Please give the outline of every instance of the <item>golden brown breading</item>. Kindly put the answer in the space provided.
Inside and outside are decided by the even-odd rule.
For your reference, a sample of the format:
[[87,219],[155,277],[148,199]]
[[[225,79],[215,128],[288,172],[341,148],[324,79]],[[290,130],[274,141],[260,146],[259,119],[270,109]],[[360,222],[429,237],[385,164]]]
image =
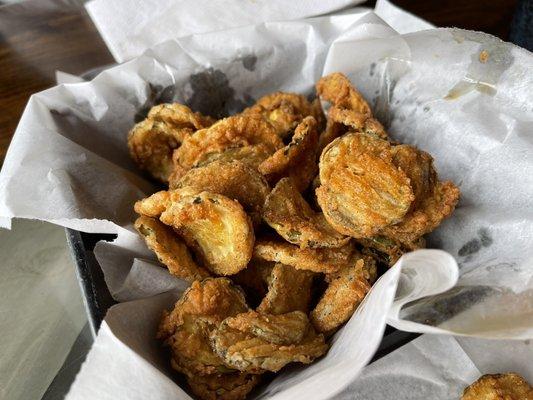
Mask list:
[[213,273],[219,275],[232,275],[245,268],[251,258],[254,242],[254,233],[251,221],[239,203],[222,195],[204,191],[195,191],[189,187],[170,191],[171,202],[160,216],[162,222],[174,228],[183,238],[189,247],[196,251],[203,260],[206,267]]
[[261,376],[256,374],[249,374],[237,372],[224,374],[202,376],[196,375],[191,377],[187,377],[187,381],[193,393],[199,398],[203,400],[244,400],[249,392],[260,382]]
[[172,104],[163,104],[153,107],[145,120],[135,125],[128,135],[128,145],[131,156],[141,169],[147,170],[153,177],[165,183],[173,169],[172,156],[174,150],[189,136],[197,130],[210,126],[214,121],[209,117],[193,112],[187,107],[177,103]]
[[134,209],[136,213],[149,217],[159,218],[159,217],[165,210],[169,205],[171,201],[170,191],[160,191],[153,194],[146,198],[142,199],[138,201],[134,204]]
[[329,333],[333,331],[349,319],[370,289],[370,285],[365,277],[364,259],[362,257],[351,265],[345,267],[335,273],[327,275],[329,285],[315,308],[310,314],[310,318],[313,325],[318,332]]
[[164,312],[157,335],[158,339],[164,340],[165,345],[170,346],[172,353],[172,367],[190,377],[198,374],[203,375],[230,372],[219,357],[211,350],[208,340],[209,333],[226,318],[244,312],[248,309],[242,291],[227,278],[208,278],[200,282],[195,280],[190,288],[186,290],[171,312]]
[[272,154],[284,146],[282,141],[271,124],[260,115],[254,114],[239,114],[219,121],[207,129],[200,130],[185,139],[180,147],[174,152],[173,159],[174,167],[179,171],[185,172],[192,168],[206,163],[206,160],[214,161],[227,151],[233,151],[232,158],[241,159],[238,149],[246,148],[246,154],[255,153],[249,148],[259,147],[262,153]]
[[371,111],[370,107],[363,97],[353,86],[348,78],[343,73],[332,73],[320,79],[316,85],[317,92],[320,98],[331,103],[333,107],[340,109],[349,110],[356,113],[371,116]]
[[329,144],[324,150],[320,158],[320,179],[321,185],[316,191],[318,201],[328,222],[339,232],[357,238],[371,237],[381,229],[389,225],[400,222],[408,211],[414,198],[409,179],[404,172],[397,168],[392,162],[392,155],[389,142],[364,134],[348,133]]
[[349,260],[353,251],[353,245],[349,243],[343,247],[330,249],[326,248],[318,249],[301,249],[298,247],[282,241],[261,239],[256,241],[253,252],[253,257],[256,258],[288,265],[300,270],[306,270],[327,273],[335,272],[344,267]]
[[135,228],[144,239],[148,247],[154,252],[161,263],[166,266],[171,274],[191,282],[195,280],[200,280],[210,276],[210,273],[205,269],[197,264],[192,258],[187,247],[173,230],[162,223],[157,219],[144,216],[140,216],[135,222]]
[[312,117],[306,117],[296,128],[295,132],[289,144],[276,152],[260,164],[258,169],[267,179],[271,184],[275,184],[278,180],[284,177],[291,177],[299,191],[305,190],[313,179],[317,170],[316,162],[318,145],[318,133],[316,120]]
[[288,363],[293,362],[310,363],[314,359],[324,354],[328,347],[322,335],[317,335],[313,329],[304,313],[297,311],[280,315],[266,315],[251,311],[237,316],[228,318],[221,323],[219,328],[213,331],[210,336],[212,349],[223,359],[227,366],[249,373],[261,373],[265,371],[278,371]]
[[311,297],[311,291],[314,275],[311,271],[298,270],[293,267],[283,264],[277,263],[271,271],[271,273],[268,277],[268,292],[256,310],[261,313],[278,315],[294,311],[301,311],[307,313]]
[[403,254],[419,249],[425,248],[425,240],[422,236],[413,242],[405,242],[403,243],[390,237],[379,235],[369,238],[357,239],[357,242],[364,246],[362,252],[365,254],[370,255],[379,261],[389,266],[390,267],[394,265]]
[[275,264],[276,263],[257,259],[252,259],[249,263],[247,267],[231,277],[231,279],[245,291],[248,301],[250,305],[259,305],[259,304],[268,292],[268,281]]
[[533,389],[526,380],[516,373],[507,373],[505,374],[490,374],[484,375],[464,390],[461,400],[533,400]]
[[202,190],[220,194],[234,200],[237,200],[249,214],[254,222],[254,225],[258,226],[261,219],[261,211],[266,198],[270,191],[269,185],[260,173],[256,170],[245,164],[240,161],[215,161],[205,166],[191,169],[182,178],[177,181],[169,180],[170,189],[181,188],[187,186]]
[[320,124],[323,119],[323,114],[319,102],[310,103],[304,96],[292,93],[279,92],[275,92],[261,98],[252,106],[244,110],[242,114],[259,114],[266,118],[274,127],[278,135],[282,138],[289,136],[299,123],[307,116],[313,116]]
[[318,248],[327,247],[336,248],[345,245],[349,240],[349,238],[339,233],[328,224],[322,213],[315,212],[304,199],[295,186],[291,178],[283,178],[278,182],[274,188],[266,198],[263,209],[263,217],[266,222],[280,234],[283,238],[289,242],[297,245],[301,248]]
[[433,158],[428,154],[409,145],[401,145],[392,147],[393,155],[393,163],[406,173],[409,178],[415,197],[414,205],[409,212],[399,223],[385,227],[380,231],[381,235],[388,237],[407,246],[418,241],[421,236],[434,230],[447,217],[452,213],[459,199],[460,191],[451,181],[442,182],[438,180],[437,174],[433,167]]

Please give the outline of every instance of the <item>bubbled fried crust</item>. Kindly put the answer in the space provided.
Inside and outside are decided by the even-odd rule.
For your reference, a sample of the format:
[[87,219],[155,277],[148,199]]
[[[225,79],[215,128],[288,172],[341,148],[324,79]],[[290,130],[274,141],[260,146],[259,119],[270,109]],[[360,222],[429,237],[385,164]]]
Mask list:
[[316,120],[312,117],[306,117],[303,121],[299,123],[292,138],[290,143],[277,151],[259,165],[258,169],[267,179],[273,185],[280,179],[284,177],[291,177],[295,185],[300,192],[306,189],[309,185],[315,176],[317,169],[316,161],[318,148],[318,133]]
[[172,229],[168,227],[155,218],[141,216],[135,222],[135,228],[144,239],[148,247],[154,252],[161,263],[166,266],[171,274],[177,277],[191,282],[195,280],[200,280],[210,276],[209,272],[194,261],[186,246]]
[[533,388],[519,375],[515,373],[484,375],[464,390],[461,400],[533,400]]
[[294,311],[301,311],[307,313],[311,299],[311,294],[314,273],[303,270],[298,270],[293,267],[278,263],[273,268],[267,279],[268,283],[268,291],[257,309],[257,312],[276,315],[283,314]]
[[331,249],[326,248],[320,249],[309,249],[311,248],[301,249],[294,245],[281,241],[266,239],[260,239],[256,241],[253,252],[253,257],[259,259],[285,264],[300,270],[306,270],[316,272],[328,273],[335,272],[344,267],[349,260],[353,251],[353,246],[349,243],[343,247]]
[[324,117],[320,105],[317,101],[310,103],[304,96],[292,93],[280,92],[275,92],[261,98],[252,106],[243,111],[243,114],[257,114],[261,115],[269,121],[274,127],[278,135],[282,138],[289,136],[299,123],[307,116],[313,116],[320,125],[323,121]]
[[293,362],[309,363],[326,352],[327,346],[322,335],[317,336],[304,313],[296,311],[291,313],[279,315],[269,315],[250,312],[226,319],[217,329],[212,332],[210,337],[212,349],[223,359],[227,366],[249,373],[261,373],[265,371],[277,372],[287,364]]
[[196,375],[186,379],[193,393],[201,400],[244,400],[248,394],[260,381],[260,375],[242,373],[241,372],[224,374],[200,376]]
[[203,191],[207,191],[223,195],[233,200],[237,200],[250,215],[256,226],[260,223],[261,211],[266,198],[270,191],[269,185],[260,173],[251,167],[240,161],[216,161],[201,167],[195,168],[190,170],[180,179],[176,181],[170,180],[169,184],[171,189],[187,187],[192,187]]
[[348,242],[349,238],[339,233],[329,225],[322,214],[313,210],[298,191],[291,178],[284,178],[279,181],[271,192],[266,198],[263,209],[263,218],[269,225],[277,231],[279,235],[289,242],[297,245],[301,248],[335,248],[343,246]]
[[343,73],[333,73],[320,79],[316,85],[317,92],[321,99],[330,102],[332,106],[341,109],[350,110],[356,113],[371,116],[371,108],[363,97],[352,85],[348,78]]
[[189,136],[197,130],[210,126],[214,121],[210,118],[194,112],[184,105],[175,103],[173,104],[164,104],[153,107],[150,111],[146,119],[135,125],[128,135],[128,145],[131,156],[140,168],[147,171],[156,179],[163,182],[167,182],[169,176],[173,169],[172,156],[174,150]]
[[219,357],[213,353],[209,345],[207,337],[212,330],[226,318],[247,311],[248,308],[242,291],[227,278],[208,278],[202,281],[194,281],[190,288],[186,290],[171,312],[164,312],[158,329],[157,338],[163,340],[166,345],[170,347],[172,355],[172,367],[188,376],[212,374],[227,370]]
[[370,289],[370,285],[365,277],[364,260],[365,259],[361,258],[351,265],[345,267],[335,273],[331,274],[327,277],[329,284],[314,310],[310,313],[310,318],[314,327],[318,332],[327,333],[332,332],[349,319],[366,295]]
[[262,146],[263,149],[271,154],[283,147],[283,143],[270,123],[260,115],[254,114],[239,114],[219,121],[207,129],[201,130],[186,138],[180,147],[174,152],[173,159],[175,167],[181,170],[186,171],[198,165],[206,158],[210,157],[214,160],[213,154],[222,154],[231,149],[243,148],[249,146]]
[[161,221],[177,230],[189,247],[196,251],[197,255],[201,257],[207,269],[216,275],[232,275],[245,268],[251,258],[254,242],[254,233],[251,221],[239,203],[222,195],[204,191],[198,191],[188,186],[171,192],[171,196],[175,198],[160,216]]
[[328,223],[341,233],[357,238],[370,237],[386,226],[400,222],[410,208],[414,198],[409,179],[406,174],[393,164],[389,142],[364,134],[350,133],[335,140],[325,148],[320,158],[320,186],[316,191],[318,202]]

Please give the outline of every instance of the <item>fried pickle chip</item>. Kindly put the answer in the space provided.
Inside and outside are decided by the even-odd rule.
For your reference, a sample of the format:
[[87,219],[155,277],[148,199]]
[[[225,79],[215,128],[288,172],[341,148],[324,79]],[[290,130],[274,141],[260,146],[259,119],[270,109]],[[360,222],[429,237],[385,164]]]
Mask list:
[[314,327],[318,332],[327,333],[332,332],[349,319],[370,289],[370,285],[365,277],[365,259],[361,258],[351,265],[345,267],[335,273],[328,275],[327,278],[329,285],[310,316],[311,321]]
[[339,232],[356,238],[369,237],[388,225],[400,222],[410,208],[414,198],[409,179],[406,174],[393,164],[389,143],[365,134],[348,133],[329,144],[324,150],[320,158],[320,179],[321,185],[316,191],[318,201],[329,224]]
[[294,182],[299,191],[305,190],[313,179],[317,170],[316,162],[318,146],[318,133],[316,120],[312,117],[306,117],[296,128],[295,132],[289,144],[276,152],[260,164],[258,169],[267,179],[272,184],[274,184],[283,177],[290,176]]
[[149,217],[153,217],[158,218],[163,213],[170,203],[170,192],[166,191],[160,191],[153,194],[148,197],[138,201],[134,205],[134,209],[136,213]]
[[322,213],[315,212],[304,199],[295,186],[291,178],[283,178],[278,182],[274,188],[266,198],[263,209],[263,218],[269,225],[277,231],[279,235],[289,242],[297,245],[301,248],[318,248],[327,247],[336,248],[345,245],[349,240],[349,238],[339,233],[329,225]]
[[170,191],[170,200],[160,216],[162,222],[174,228],[183,238],[188,245],[202,258],[207,269],[216,275],[232,275],[245,268],[251,258],[254,242],[254,233],[251,221],[239,203],[222,195],[205,191],[195,190],[189,187]]
[[266,118],[274,127],[278,135],[282,138],[288,137],[300,122],[307,116],[313,116],[320,124],[323,120],[323,114],[319,102],[310,103],[304,96],[292,93],[276,92],[265,96],[260,99],[252,106],[243,111],[243,114],[259,114]]
[[277,263],[273,268],[268,278],[268,292],[256,310],[261,313],[278,315],[288,313],[294,311],[301,311],[307,313],[311,297],[311,292],[313,281],[314,273],[302,270],[298,270],[293,267],[279,263]]
[[407,246],[411,243],[416,243],[421,236],[434,230],[447,217],[452,213],[459,199],[460,191],[452,182],[447,181],[443,182],[439,181],[436,172],[433,167],[433,160],[430,155],[411,146],[405,145],[392,147],[393,155],[393,162],[409,177],[415,196],[414,206],[412,206],[410,211],[399,223],[383,228],[379,233]]
[[193,393],[203,400],[244,400],[249,392],[260,382],[260,375],[236,372],[227,374],[202,376],[196,375],[191,377],[187,377],[187,381]]
[[202,281],[194,281],[190,288],[186,290],[171,312],[164,312],[158,329],[157,338],[163,340],[165,345],[170,347],[172,354],[171,364],[173,368],[191,377],[202,375],[231,372],[218,356],[213,352],[209,344],[208,335],[226,318],[248,311],[243,292],[228,279],[224,278],[208,278]]
[[231,277],[231,279],[243,289],[247,296],[248,302],[252,307],[258,306],[266,295],[268,291],[269,280],[273,269],[276,263],[258,259],[252,259],[249,263],[247,267]]
[[293,362],[310,363],[314,359],[324,354],[328,347],[322,335],[317,335],[304,313],[297,311],[285,314],[277,315],[260,314],[252,311],[228,318],[221,323],[219,328],[213,331],[210,336],[212,349],[223,359],[227,366],[249,373],[261,373],[265,371],[277,372],[287,364]]
[[163,104],[153,107],[145,120],[135,125],[128,135],[128,145],[131,156],[141,169],[148,171],[156,179],[165,183],[173,169],[172,154],[188,136],[192,135],[197,130],[208,127],[214,122],[211,118],[194,112],[184,105],[176,103],[172,104]]
[[327,273],[335,272],[344,267],[349,260],[353,251],[353,246],[349,243],[343,247],[330,249],[326,248],[318,249],[309,249],[311,248],[301,249],[296,246],[285,242],[265,239],[261,239],[256,241],[253,252],[253,257],[264,260],[289,265],[299,270],[304,270]]
[[205,269],[197,264],[192,258],[187,247],[173,230],[156,219],[144,216],[140,216],[135,222],[135,228],[144,239],[148,247],[154,252],[161,263],[166,266],[171,274],[191,282],[195,280],[200,280],[210,276],[210,273]]
[[[239,114],[219,121],[210,127],[199,131],[185,139],[180,147],[174,152],[173,159],[174,166],[177,175],[194,167],[207,164],[206,160],[214,161],[222,157],[228,151],[233,156],[224,160],[237,159],[242,160],[254,153],[267,154],[272,154],[277,150],[283,147],[283,143],[272,125],[260,115],[254,114]],[[246,153],[244,157],[240,154],[241,150]]]
[[261,218],[261,211],[266,198],[270,191],[269,185],[260,173],[256,170],[245,164],[239,161],[216,161],[202,167],[194,168],[188,171],[182,178],[177,181],[169,180],[170,189],[180,188],[189,186],[197,189],[220,194],[239,202],[251,217],[255,225],[259,225]]
[[533,389],[526,380],[516,373],[507,373],[505,374],[490,374],[484,375],[475,382],[465,389],[460,400],[533,400]]

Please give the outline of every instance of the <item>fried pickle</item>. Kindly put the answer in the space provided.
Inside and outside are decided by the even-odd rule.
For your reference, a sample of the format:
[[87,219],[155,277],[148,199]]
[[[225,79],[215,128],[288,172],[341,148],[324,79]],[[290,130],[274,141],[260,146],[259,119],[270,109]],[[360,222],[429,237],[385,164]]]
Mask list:
[[217,330],[212,331],[210,337],[212,349],[222,358],[228,367],[251,373],[261,373],[265,371],[277,372],[287,364],[291,362],[309,363],[326,352],[327,346],[322,335],[317,335],[304,313],[297,311],[285,314],[277,315],[260,314],[252,311],[225,319]]
[[192,258],[187,247],[173,230],[156,219],[144,216],[140,216],[135,222],[135,228],[144,239],[147,245],[156,255],[159,261],[168,268],[169,272],[173,275],[190,282],[208,277],[210,274],[207,270],[197,264]]
[[193,393],[202,400],[244,400],[249,392],[260,382],[261,375],[236,372],[227,374],[202,376],[196,375],[191,377],[187,377],[187,381]]
[[208,127],[214,122],[211,118],[194,112],[184,105],[176,103],[172,104],[163,104],[153,107],[145,120],[135,125],[128,135],[128,145],[131,156],[141,169],[148,171],[156,179],[163,182],[167,182],[169,176],[173,169],[172,154],[188,136],[192,135],[195,131]]
[[316,191],[318,201],[329,224],[339,232],[357,238],[371,237],[385,226],[400,222],[410,208],[414,198],[409,179],[406,174],[392,163],[392,153],[388,142],[365,134],[349,133],[335,140],[326,147],[321,155],[319,164],[321,185]]
[[349,319],[370,289],[370,285],[365,277],[365,258],[360,259],[345,267],[335,273],[329,274],[326,277],[329,282],[328,286],[315,308],[310,315],[311,322],[316,330],[323,333],[329,333],[333,331]]
[[307,116],[313,116],[319,124],[323,122],[323,114],[319,102],[310,103],[304,96],[292,93],[276,92],[265,96],[260,99],[252,106],[244,110],[242,114],[259,114],[266,118],[274,127],[277,133],[281,138],[285,138],[289,136],[300,122]]
[[295,132],[289,144],[283,148],[277,151],[259,165],[258,169],[267,179],[271,184],[275,184],[280,179],[288,176],[292,178],[296,187],[301,191],[305,190],[309,185],[315,176],[317,169],[316,161],[318,145],[318,134],[316,120],[312,117],[306,117],[296,128]]
[[273,262],[252,258],[247,267],[231,277],[231,279],[243,289],[247,295],[248,303],[254,308],[259,305],[268,292],[269,279],[272,271],[276,263]]
[[261,313],[278,315],[294,311],[301,311],[307,313],[311,297],[311,292],[314,275],[311,271],[298,270],[293,267],[278,263],[272,269],[270,274],[267,278],[268,284],[268,291],[260,304],[256,310]]
[[281,241],[261,239],[256,241],[253,252],[253,257],[260,259],[289,265],[299,270],[306,270],[316,272],[328,273],[335,272],[344,267],[349,260],[353,251],[353,246],[349,243],[343,247],[331,249],[326,248],[318,249],[309,249],[311,248],[301,249],[294,245]]
[[266,198],[270,191],[269,185],[260,173],[256,170],[245,164],[239,161],[215,161],[205,166],[191,169],[182,178],[177,181],[169,180],[170,189],[186,187],[192,187],[201,190],[220,194],[239,202],[254,221],[254,225],[258,226],[261,220],[261,211]]
[[183,238],[189,247],[193,249],[202,259],[207,269],[217,275],[232,275],[245,268],[251,258],[254,241],[254,233],[251,221],[239,203],[222,195],[204,191],[194,190],[188,186],[183,188],[171,191],[170,201],[164,212],[159,216],[162,222],[174,228]]
[[464,390],[462,395],[461,400],[533,400],[533,389],[526,380],[516,373],[508,373],[504,374],[488,374],[484,375]]
[[422,236],[413,242],[407,242],[403,243],[399,241],[389,237],[378,235],[370,238],[357,239],[357,242],[363,246],[362,252],[365,254],[370,255],[382,263],[390,267],[394,265],[402,255],[408,252],[424,248],[425,246],[425,240]]
[[230,372],[232,372],[212,350],[209,344],[208,335],[226,318],[248,311],[243,292],[228,279],[224,278],[208,278],[202,281],[194,281],[190,288],[186,290],[171,312],[164,312],[158,329],[157,338],[164,341],[165,345],[171,348],[172,356],[171,363],[173,368],[189,377]]
[[291,178],[283,178],[278,182],[274,188],[266,198],[263,209],[263,218],[269,225],[277,231],[279,235],[289,242],[297,245],[301,248],[318,248],[327,247],[336,248],[345,245],[349,240],[349,238],[339,233],[329,225],[322,213],[315,212],[304,199],[295,186]]
[[209,128],[198,131],[193,135],[187,137],[179,148],[175,150],[173,157],[174,169],[174,175],[178,175],[185,172],[194,167],[206,164],[206,160],[215,161],[227,152],[231,151],[232,157],[224,160],[236,159],[245,160],[239,152],[244,151],[248,156],[257,152],[261,154],[272,154],[277,150],[283,147],[283,143],[272,125],[260,115],[254,114],[239,114],[219,121]]

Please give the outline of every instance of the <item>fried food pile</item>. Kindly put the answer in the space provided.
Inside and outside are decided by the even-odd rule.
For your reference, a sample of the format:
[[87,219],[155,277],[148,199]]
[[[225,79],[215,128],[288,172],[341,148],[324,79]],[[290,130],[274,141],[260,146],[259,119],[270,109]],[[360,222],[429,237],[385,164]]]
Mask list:
[[460,400],[533,400],[533,388],[519,375],[515,373],[508,373],[504,374],[490,374],[484,375],[465,389]]
[[[174,275],[191,283],[191,287],[162,320],[158,336],[170,350],[172,366],[186,377],[193,392],[202,399],[243,399],[266,371],[276,372],[291,362],[308,363],[327,352],[326,339],[351,317],[377,278],[377,271],[393,265],[404,252],[424,247],[424,235],[435,229],[453,210],[459,198],[459,190],[453,183],[439,181],[430,155],[412,146],[391,141],[383,126],[374,118],[367,102],[344,75],[335,73],[320,79],[316,86],[319,98],[312,101],[298,94],[278,92],[265,96],[239,114],[216,121],[179,104],[166,104],[153,107],[146,119],[133,127],[128,136],[129,150],[139,167],[169,187],[135,203],[134,209],[139,215],[135,227],[162,264]],[[319,100],[330,105],[326,118]]]

